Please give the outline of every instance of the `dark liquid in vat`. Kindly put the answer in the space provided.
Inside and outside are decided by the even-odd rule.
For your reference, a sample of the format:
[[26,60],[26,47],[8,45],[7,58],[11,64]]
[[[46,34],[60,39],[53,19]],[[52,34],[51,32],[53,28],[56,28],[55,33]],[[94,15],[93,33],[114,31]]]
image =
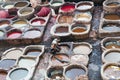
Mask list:
[[57,28],[55,33],[67,33],[68,31],[68,27],[59,27]]
[[23,7],[27,5],[27,3],[25,2],[19,2],[15,4],[15,7]]
[[63,72],[60,68],[60,70],[54,70],[56,69],[52,70],[48,73],[48,77],[54,79],[56,79],[56,77],[62,77],[63,76]]

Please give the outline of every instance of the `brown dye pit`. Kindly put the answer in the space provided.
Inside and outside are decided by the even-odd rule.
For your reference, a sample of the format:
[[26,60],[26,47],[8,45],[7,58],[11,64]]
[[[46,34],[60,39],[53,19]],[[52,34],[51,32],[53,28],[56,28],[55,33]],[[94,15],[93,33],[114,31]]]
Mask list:
[[69,16],[65,15],[67,16],[60,16],[58,20],[59,23],[67,23],[72,24],[73,16]]
[[114,20],[119,20],[120,18],[120,16],[116,14],[108,14],[104,16],[105,19]]
[[15,4],[15,7],[23,7],[27,5],[27,2],[19,2]]
[[116,2],[111,2],[113,3],[108,3],[107,6],[114,6],[115,7],[119,5],[120,3]]
[[115,44],[111,44],[104,47],[108,48],[106,49],[116,48],[120,48],[120,46]]
[[76,27],[71,30],[76,33],[85,32],[87,30],[84,28],[80,27]]
[[0,79],[5,80],[6,80],[7,72],[5,71],[0,71]]
[[68,31],[68,27],[62,26],[57,28],[56,27],[56,32],[54,33],[67,33]]
[[41,50],[37,49],[31,49],[27,51],[26,54],[27,55],[32,56],[36,56],[36,57],[40,55],[41,54]]
[[118,41],[109,41],[111,42],[106,42],[105,45],[106,48],[109,49],[116,48],[120,48],[120,42]]
[[[51,59],[53,64],[55,64],[64,65],[68,63],[62,63],[61,61],[65,61],[69,61],[69,57],[66,55],[58,54],[54,56],[53,55],[52,59]],[[60,61],[58,60],[62,60]],[[56,58],[57,58],[57,59],[56,60]]]

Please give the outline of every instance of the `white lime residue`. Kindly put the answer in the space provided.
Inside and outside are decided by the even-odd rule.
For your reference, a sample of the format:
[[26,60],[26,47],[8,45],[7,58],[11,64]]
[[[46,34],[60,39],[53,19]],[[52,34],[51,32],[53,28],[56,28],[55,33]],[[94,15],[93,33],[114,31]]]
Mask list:
[[71,57],[72,60],[79,61],[85,61],[87,58],[83,55],[75,55]]
[[21,67],[30,68],[35,65],[36,61],[33,59],[20,59],[18,64],[20,68]]
[[9,9],[14,7],[14,5],[7,5],[3,8],[5,9]]
[[19,28],[27,26],[27,24],[13,24],[14,29],[15,28]]
[[84,45],[78,45],[80,46],[76,46],[73,50],[74,53],[77,54],[89,54],[91,50],[90,49],[88,46]]
[[7,54],[6,52],[5,58],[12,59],[18,59],[21,55],[22,57],[22,51],[20,50],[13,50],[9,51]]
[[3,37],[4,36],[4,32],[2,31],[0,31],[0,37]]
[[36,38],[41,36],[39,35],[43,34],[41,32],[36,30],[31,30],[33,31],[28,31],[24,33],[23,37],[26,38]]
[[80,20],[84,21],[82,20],[87,21],[89,20],[89,19],[85,17],[80,18],[76,19],[82,21]]
[[78,9],[82,10],[86,10],[91,8],[93,6],[89,5],[81,5],[83,6],[78,6]]
[[110,62],[120,62],[120,53],[118,52],[112,52],[108,53],[105,57],[105,61],[106,60]]
[[71,57],[71,61],[72,60],[76,62],[79,62],[85,64],[87,64],[88,60],[86,56],[84,55],[75,55]]
[[41,21],[35,21],[37,22],[33,22],[32,25],[35,25],[40,26],[42,24]]
[[63,3],[53,3],[52,6],[59,6]]

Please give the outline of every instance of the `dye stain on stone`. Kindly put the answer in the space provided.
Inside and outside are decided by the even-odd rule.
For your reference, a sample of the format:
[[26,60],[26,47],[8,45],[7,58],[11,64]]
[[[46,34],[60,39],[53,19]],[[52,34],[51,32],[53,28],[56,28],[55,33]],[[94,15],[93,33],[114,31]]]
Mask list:
[[[68,64],[66,62],[66,61],[69,62],[69,57],[67,55],[61,54],[57,54],[53,56],[52,57],[51,59],[53,64],[64,65]],[[64,61],[65,61],[65,62],[64,63]]]

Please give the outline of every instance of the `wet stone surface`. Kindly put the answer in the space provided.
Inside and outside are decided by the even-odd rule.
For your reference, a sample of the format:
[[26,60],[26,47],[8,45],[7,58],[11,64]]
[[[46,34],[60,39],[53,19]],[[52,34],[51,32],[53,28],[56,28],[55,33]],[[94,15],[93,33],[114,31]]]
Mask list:
[[[98,30],[100,18],[100,15],[102,11],[102,8],[100,7],[95,7],[93,14],[92,26],[93,34],[89,35],[93,38],[91,38],[84,40],[76,40],[70,39],[72,40],[67,40],[65,41],[83,42],[88,42],[93,46],[93,50],[91,54],[89,56],[90,60],[89,61],[88,68],[88,72],[89,80],[103,80],[101,79],[100,70],[102,63],[101,57],[102,51],[100,47],[100,43],[101,39],[97,38],[96,33]],[[49,50],[46,50],[46,52],[40,59],[40,61],[36,70],[34,76],[32,80],[43,80],[39,78],[43,78],[46,76],[41,75],[44,74],[45,71],[43,70],[46,70],[48,65],[48,58],[50,57]],[[51,18],[48,25],[46,31],[45,29],[45,34],[44,34],[42,42],[38,44],[43,44],[48,48],[49,48],[51,43],[53,39],[50,34],[50,30],[53,25],[54,25],[55,19],[53,18]],[[0,47],[0,57],[4,51],[10,48],[17,47],[23,47],[28,45],[20,45],[16,46],[5,44],[0,43],[1,44]],[[43,73],[41,74],[42,71]],[[32,45],[34,45],[33,43]]]

